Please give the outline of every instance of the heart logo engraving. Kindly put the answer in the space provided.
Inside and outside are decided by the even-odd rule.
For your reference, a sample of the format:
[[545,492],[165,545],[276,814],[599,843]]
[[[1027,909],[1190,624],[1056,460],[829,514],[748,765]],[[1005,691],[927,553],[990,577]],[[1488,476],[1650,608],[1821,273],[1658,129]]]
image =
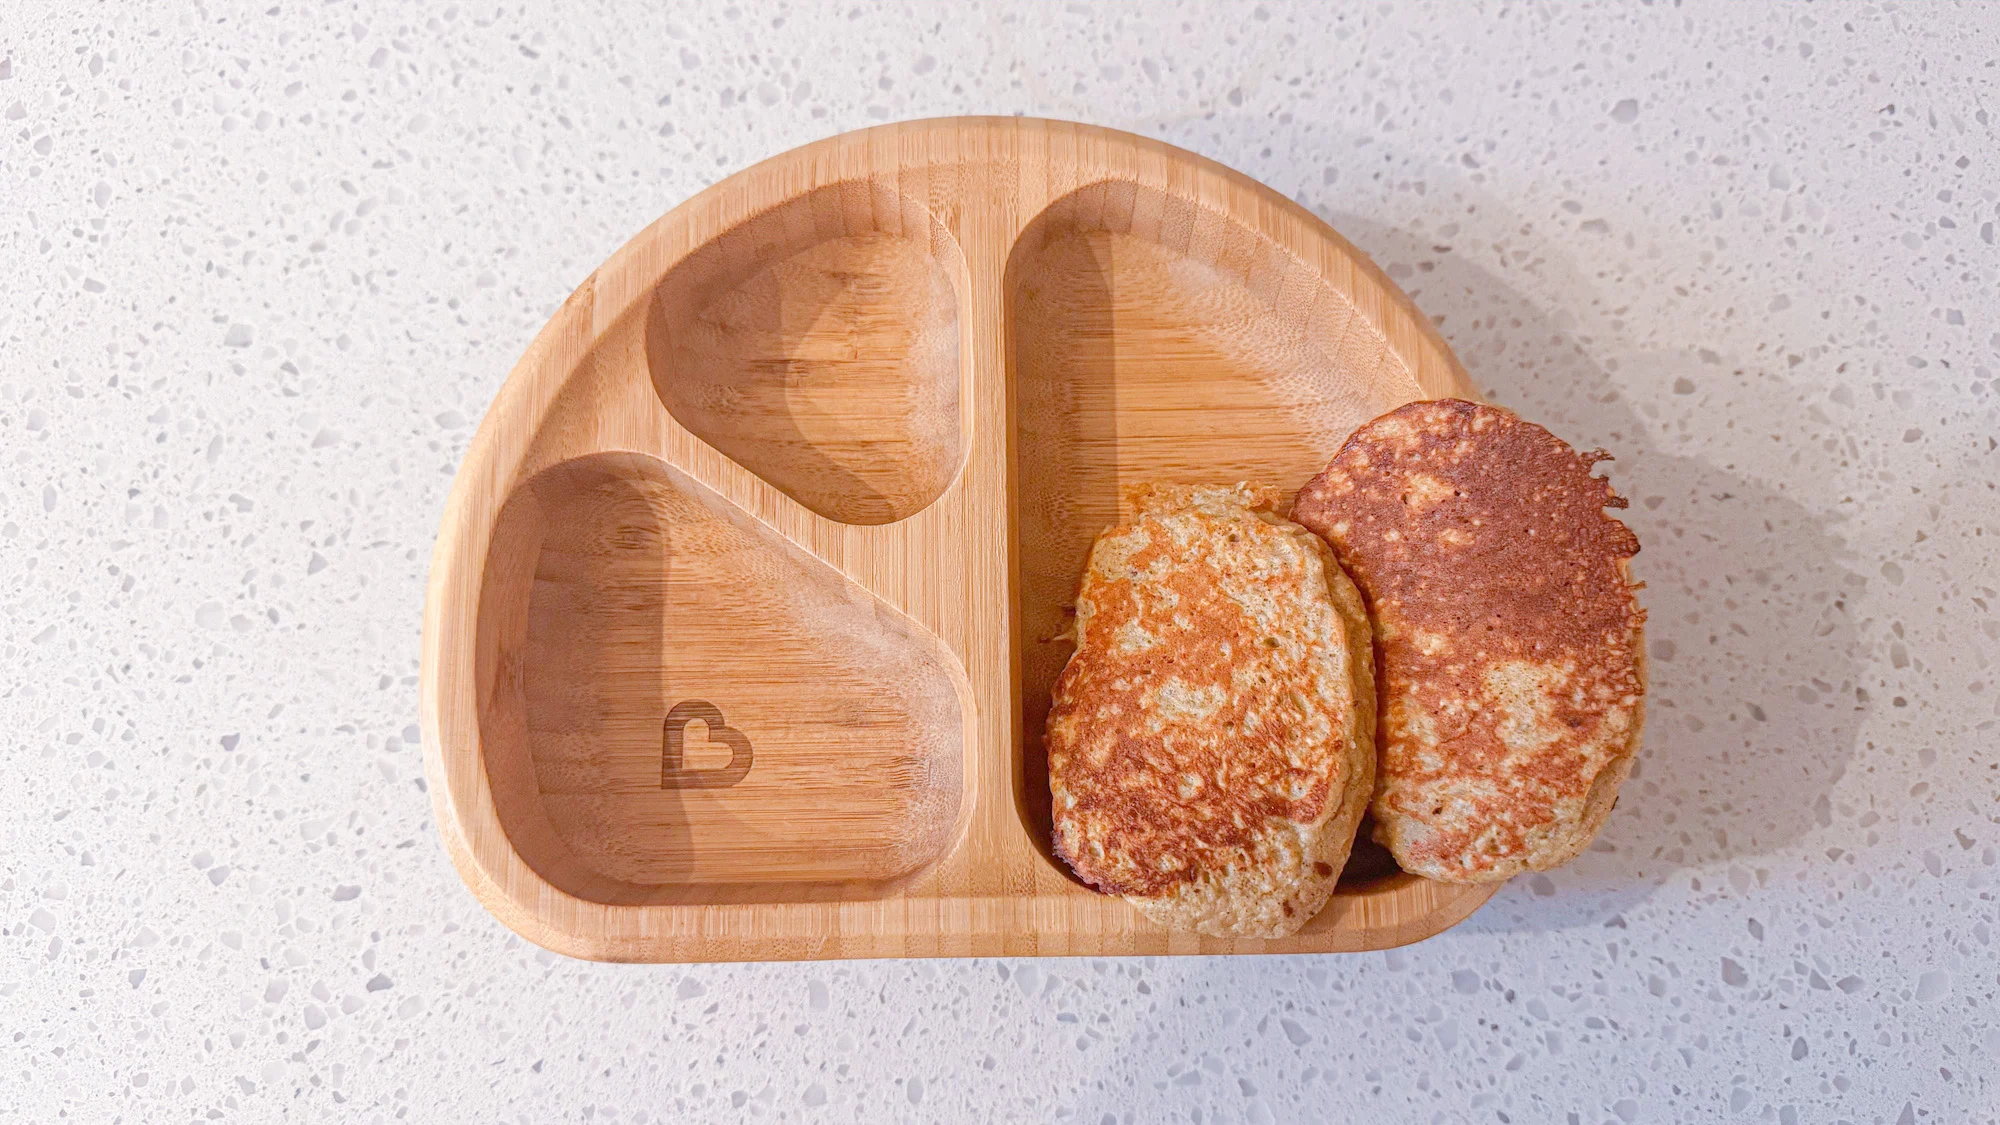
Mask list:
[[[724,788],[734,786],[746,776],[752,766],[753,752],[749,740],[741,731],[728,726],[720,709],[706,700],[686,700],[673,707],[664,721],[664,742],[661,788]],[[721,743],[729,747],[731,754],[728,765],[713,769],[689,769],[684,766],[685,728],[695,720],[705,724],[708,741]]]

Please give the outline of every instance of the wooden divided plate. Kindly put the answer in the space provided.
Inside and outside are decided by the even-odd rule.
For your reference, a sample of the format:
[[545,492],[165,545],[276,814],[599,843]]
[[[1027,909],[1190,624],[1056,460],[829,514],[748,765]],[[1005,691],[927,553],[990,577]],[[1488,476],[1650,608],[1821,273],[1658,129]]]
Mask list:
[[1462,920],[1494,890],[1421,881],[1362,846],[1337,896],[1301,934],[1278,941],[1174,935],[1078,883],[1052,855],[1042,727],[1086,550],[1129,481],[1254,482],[1289,501],[1356,425],[1411,399],[1473,393],[1447,346],[1392,283],[1326,225],[1265,186],[1171,146],[1099,128],[1019,118],[966,118],[889,125],[813,143],[718,182],[651,225],[583,283],[527,350],[481,425],[452,490],[430,574],[422,673],[426,762],[441,832],[458,870],[485,906],[530,940],[572,956],[621,961],[1353,951],[1411,943]]

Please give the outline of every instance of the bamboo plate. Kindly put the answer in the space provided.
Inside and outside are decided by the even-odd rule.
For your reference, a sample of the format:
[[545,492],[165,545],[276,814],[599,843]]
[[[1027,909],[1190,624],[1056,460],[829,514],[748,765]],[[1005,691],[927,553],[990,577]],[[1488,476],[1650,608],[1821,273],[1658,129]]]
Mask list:
[[1469,915],[1495,888],[1436,884],[1356,859],[1333,902],[1298,936],[1268,942],[1171,934],[1077,883],[1051,855],[1041,724],[1068,645],[1058,640],[1090,540],[1113,519],[1119,486],[1133,480],[1253,482],[1289,498],[1358,423],[1414,398],[1474,394],[1450,350],[1395,286],[1325,224],[1263,186],[1184,150],[1096,127],[1014,118],[962,118],[884,126],[807,145],[717,183],[653,223],[582,283],[521,359],[474,437],[441,523],[425,618],[422,682],[426,762],[441,833],[460,873],[486,907],[531,941],[576,957],[627,961],[1348,951],[1391,947],[1427,937]]

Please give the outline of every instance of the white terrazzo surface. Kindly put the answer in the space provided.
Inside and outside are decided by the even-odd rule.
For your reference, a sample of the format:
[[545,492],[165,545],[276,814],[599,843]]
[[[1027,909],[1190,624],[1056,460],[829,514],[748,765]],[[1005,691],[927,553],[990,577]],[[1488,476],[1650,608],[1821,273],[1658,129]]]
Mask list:
[[[541,2],[96,4],[0,3],[0,959],[0,1119],[107,1121],[1263,1121],[1560,1122],[1971,1122],[2000,1118],[2000,562],[2000,142],[2000,6],[1928,4],[1364,5],[562,5]],[[468,435],[514,359],[571,286],[633,232],[702,185],[788,146],[885,119],[1015,111],[1119,125],[1212,155],[1304,202],[1377,257],[1433,314],[1483,387],[1581,444],[1606,444],[1643,543],[1656,697],[1643,763],[1599,845],[1568,870],[1515,882],[1463,927],[1393,954],[1268,959],[907,962],[676,968],[584,964],[536,950],[481,911],[438,846],[415,740],[419,617],[435,520]]]

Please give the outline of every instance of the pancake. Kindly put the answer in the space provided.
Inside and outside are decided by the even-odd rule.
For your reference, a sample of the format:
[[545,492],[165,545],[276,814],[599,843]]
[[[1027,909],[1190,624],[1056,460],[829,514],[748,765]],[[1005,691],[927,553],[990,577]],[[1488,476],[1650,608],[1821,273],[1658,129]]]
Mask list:
[[1129,900],[1146,916],[1171,928],[1220,936],[1281,937],[1296,932],[1321,909],[1335,886],[1374,784],[1374,695],[1368,626],[1360,596],[1319,536],[1272,513],[1265,499],[1241,486],[1140,486],[1126,495],[1135,515],[1102,533],[1093,546],[1077,598],[1076,651],[1056,681],[1046,732],[1056,851],[1087,884]]
[[1636,752],[1644,710],[1643,619],[1627,563],[1640,547],[1632,532],[1604,510],[1627,506],[1592,469],[1605,452],[1579,453],[1546,430],[1500,408],[1454,400],[1412,402],[1359,428],[1297,498],[1293,518],[1327,538],[1366,598],[1376,629],[1380,726],[1377,788],[1371,805],[1376,837],[1408,872],[1450,882],[1488,882],[1556,866],[1578,855],[1601,828]]

